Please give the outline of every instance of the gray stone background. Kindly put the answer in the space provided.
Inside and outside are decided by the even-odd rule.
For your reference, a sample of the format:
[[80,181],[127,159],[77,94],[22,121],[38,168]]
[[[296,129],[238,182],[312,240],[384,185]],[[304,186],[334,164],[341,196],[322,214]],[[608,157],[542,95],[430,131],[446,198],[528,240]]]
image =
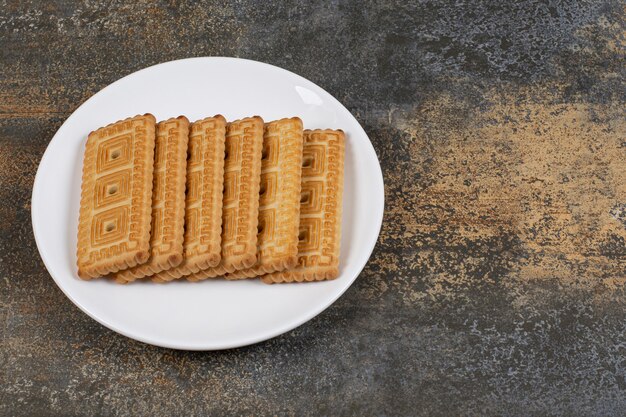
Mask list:
[[[300,0],[273,3],[249,1],[226,2],[0,1],[0,321],[0,415],[510,415],[626,416],[626,135],[625,4],[620,1],[337,1],[316,5]],[[56,130],[79,104],[116,79],[150,65],[179,58],[210,55],[233,56],[263,61],[291,70],[322,86],[346,105],[367,131],[380,158],[386,184],[386,213],[379,242],[368,265],[348,292],[325,312],[299,328],[267,342],[235,350],[208,353],[175,351],[144,345],[110,331],[81,313],[55,286],[38,255],[30,225],[30,194],[39,159]]]

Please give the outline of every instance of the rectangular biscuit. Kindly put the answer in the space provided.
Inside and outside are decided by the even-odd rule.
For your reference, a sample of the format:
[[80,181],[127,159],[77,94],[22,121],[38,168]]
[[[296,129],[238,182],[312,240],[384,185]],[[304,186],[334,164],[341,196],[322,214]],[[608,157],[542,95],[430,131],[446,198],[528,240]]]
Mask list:
[[153,168],[155,137],[155,118],[150,113],[122,120],[99,129],[89,134],[84,155],[78,232],[77,253],[78,274],[81,279],[88,279],[105,275],[146,262],[150,254],[150,238]]
[[293,269],[267,274],[262,277],[263,282],[269,283],[314,281],[335,279],[339,274],[339,256],[340,246],[345,146],[345,136],[341,130],[304,130],[304,137],[302,179],[298,253],[298,263]]
[[183,246],[184,250],[182,262],[177,266],[163,271],[153,276],[153,281],[159,282],[170,281],[203,269],[218,265],[221,255],[222,201],[223,191],[226,120],[221,114],[193,122],[190,130],[186,185],[185,229]]
[[187,276],[188,281],[196,281],[218,276],[237,270],[251,267],[256,261],[257,230],[262,149],[263,145],[263,121],[261,117],[256,116],[235,121],[228,124],[226,136],[226,153],[224,168],[223,220],[221,261],[216,267],[205,269]]
[[183,258],[183,241],[185,206],[185,185],[187,158],[187,151],[189,132],[189,121],[184,115],[158,123],[156,129],[156,141],[154,163],[152,202],[152,220],[150,246],[150,257],[147,262],[115,273],[112,277],[119,283],[124,283],[148,276],[179,265]]
[[303,132],[302,120],[295,117],[266,123],[264,127],[260,190],[258,225],[257,260],[253,267],[225,275],[227,279],[238,279],[255,277],[277,271],[293,268],[297,264],[302,162]]

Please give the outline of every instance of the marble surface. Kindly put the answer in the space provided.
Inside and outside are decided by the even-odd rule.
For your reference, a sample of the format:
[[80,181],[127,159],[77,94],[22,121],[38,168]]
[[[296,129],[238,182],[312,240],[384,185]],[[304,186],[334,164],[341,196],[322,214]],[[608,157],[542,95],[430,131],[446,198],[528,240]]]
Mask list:
[[[625,7],[621,1],[584,1],[360,2],[332,1],[319,8],[301,0],[273,4],[253,1],[221,2],[0,1],[0,320],[0,415],[512,415],[626,415],[626,130]],[[30,195],[38,162],[53,134],[79,104],[116,79],[149,65],[190,56],[235,56],[263,61],[294,71],[323,87],[346,105],[368,132],[381,161],[386,185],[386,213],[377,248],[358,280],[332,307],[302,327],[269,341],[240,349],[208,353],[172,351],[141,344],[108,330],[83,314],[55,286],[38,255],[30,223]]]

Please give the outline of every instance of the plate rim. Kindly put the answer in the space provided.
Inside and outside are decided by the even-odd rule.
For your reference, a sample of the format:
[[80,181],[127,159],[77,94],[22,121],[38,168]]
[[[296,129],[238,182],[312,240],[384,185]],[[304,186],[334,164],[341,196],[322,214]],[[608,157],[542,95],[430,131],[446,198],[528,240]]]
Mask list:
[[[178,350],[197,351],[212,351],[230,349],[247,346],[271,339],[288,332],[304,324],[320,314],[337,301],[357,279],[369,261],[379,239],[385,210],[385,195],[384,178],[378,155],[369,137],[357,119],[339,100],[315,83],[293,72],[274,65],[259,61],[242,58],[218,56],[202,56],[185,58],[157,63],[130,73],[107,85],[85,100],[77,107],[73,111],[56,131],[48,143],[44,152],[38,164],[31,195],[31,223],[38,252],[49,275],[67,298],[85,314],[103,326],[117,333],[129,338],[149,345]],[[376,158],[377,176],[381,183],[381,193],[377,210],[381,214],[369,225],[376,230],[376,237],[370,247],[367,259],[352,279],[346,281],[345,285],[326,303],[322,303],[311,310],[301,318],[282,326],[278,326],[272,331],[265,333],[261,336],[242,338],[238,343],[226,343],[207,346],[193,346],[177,343],[171,343],[153,340],[124,330],[93,313],[70,294],[51,270],[51,263],[40,247],[40,232],[36,225],[35,216],[36,207],[40,205],[37,198],[37,191],[40,186],[42,167],[49,156],[50,146],[67,123],[71,121],[76,113],[84,106],[92,100],[117,84],[144,71],[160,66],[182,63],[192,61],[208,61],[230,61],[245,62],[249,64],[265,66],[272,71],[283,72],[302,81],[313,85],[317,88],[331,101],[347,112],[367,139],[367,146]]]

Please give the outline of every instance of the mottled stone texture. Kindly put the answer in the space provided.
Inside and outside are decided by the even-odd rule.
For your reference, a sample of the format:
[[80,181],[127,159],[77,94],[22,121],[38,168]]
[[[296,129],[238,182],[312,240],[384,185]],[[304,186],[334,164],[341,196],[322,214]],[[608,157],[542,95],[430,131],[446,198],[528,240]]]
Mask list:
[[[0,1],[0,313],[3,324],[0,342],[0,415],[218,415],[231,414],[342,415],[626,415],[626,130],[625,9],[622,1],[445,1],[333,2],[317,8],[302,0],[271,5],[265,2],[135,2],[7,1]],[[188,353],[147,346],[111,332],[78,311],[53,283],[38,256],[30,225],[30,192],[39,159],[57,128],[81,102],[116,79],[146,66],[178,58],[208,55],[238,56],[272,63],[307,77],[333,94],[353,112],[368,132],[381,161],[386,184],[386,213],[380,240],[367,267],[349,291],[323,314],[288,334],[258,345],[225,352]]]

